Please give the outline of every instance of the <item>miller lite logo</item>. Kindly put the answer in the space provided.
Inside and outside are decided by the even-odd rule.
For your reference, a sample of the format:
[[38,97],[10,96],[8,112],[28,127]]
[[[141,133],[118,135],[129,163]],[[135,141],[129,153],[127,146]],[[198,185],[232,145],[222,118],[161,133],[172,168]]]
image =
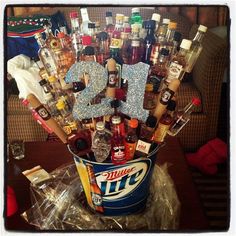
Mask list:
[[129,163],[129,165],[124,165],[121,167],[113,167],[104,171],[99,173],[96,177],[97,183],[103,194],[103,201],[108,201],[121,200],[121,199],[126,197],[138,187],[145,179],[149,171],[150,167],[150,160],[140,161],[139,159],[139,162]]

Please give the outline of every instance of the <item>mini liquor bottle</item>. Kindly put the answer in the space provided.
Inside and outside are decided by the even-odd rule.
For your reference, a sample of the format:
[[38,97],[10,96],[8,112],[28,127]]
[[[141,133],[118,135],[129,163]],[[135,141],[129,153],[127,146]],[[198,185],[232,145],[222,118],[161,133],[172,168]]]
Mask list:
[[201,45],[202,40],[204,37],[206,30],[207,32],[207,27],[200,25],[198,29],[198,31],[194,38],[192,42],[192,44],[189,51],[188,50],[186,61],[187,59],[187,66],[185,67],[185,71],[188,73],[190,73],[192,70],[202,50],[202,43]]
[[176,55],[179,50],[179,48],[182,36],[180,32],[175,31],[173,38],[173,46],[171,51],[170,52],[170,57],[169,55],[170,60],[172,59],[174,55]]
[[157,39],[160,33],[159,29],[160,31],[160,29],[164,32],[163,33],[165,37],[168,29],[168,26],[170,22],[170,19],[166,18],[163,18],[162,22],[161,27],[159,27],[158,32],[157,30],[156,35]]
[[140,14],[140,8],[132,8],[131,11],[132,13],[130,19],[130,25],[137,24],[138,24],[140,29],[142,28],[142,20],[143,22],[142,17]]
[[130,56],[128,65],[129,64],[135,64],[141,61],[141,52],[140,41],[136,39],[132,39],[131,43]]
[[81,27],[81,31],[84,35],[88,35],[88,24],[92,22],[89,20],[89,18],[87,8],[82,8],[80,9],[81,13],[82,21]]
[[115,26],[114,27],[112,16],[112,12],[108,12],[110,11],[106,12],[106,25],[105,30],[108,34],[109,38],[109,45],[112,37],[112,34],[114,30]]
[[113,33],[113,35],[115,31],[123,32],[124,30],[123,25],[124,15],[122,14],[116,14],[116,21],[115,28]]
[[171,52],[173,47],[174,47],[174,42],[173,44],[174,39],[174,35],[177,27],[177,23],[175,22],[173,22],[171,21],[168,26],[168,29],[166,35],[166,47],[169,51],[170,52]]
[[157,118],[155,116],[149,115],[145,123],[142,123],[140,128],[139,139],[146,142],[151,142],[155,129],[157,122]]
[[155,21],[153,20],[149,20],[146,24],[147,34],[144,41],[144,50],[143,57],[142,61],[145,63],[150,64],[150,58],[152,50],[153,45],[154,45],[156,40],[155,39],[154,33],[155,27]]
[[[130,51],[131,41],[129,37],[130,32],[121,32],[122,46],[121,51],[121,55],[124,62],[124,64],[128,64],[130,56]],[[128,31],[128,27],[126,30]],[[129,30],[131,29],[130,27]]]
[[186,106],[184,109],[177,112],[174,118],[175,119],[168,132],[168,134],[172,136],[176,136],[189,121],[190,119],[190,115],[194,109],[195,106],[199,106],[201,103],[200,99],[196,98],[193,98],[191,102],[187,105]]
[[161,15],[156,13],[153,13],[152,16],[152,18],[150,19],[155,20],[156,24],[155,31],[155,36],[158,32],[158,29],[160,25],[160,23]]
[[123,164],[126,162],[125,149],[125,139],[123,135],[121,134],[120,129],[121,118],[119,116],[115,116],[112,118],[112,122],[113,126],[112,131],[113,135],[111,141],[111,146],[112,162],[116,165]]
[[136,119],[130,119],[128,123],[128,131],[125,138],[125,144],[126,156],[126,160],[128,161],[133,159],[136,147],[136,146],[138,139],[136,132],[136,128],[138,127],[138,120]]
[[39,46],[38,57],[39,55],[40,60],[44,66],[45,70],[46,70],[48,75],[51,76],[57,76],[58,71],[56,70],[58,69],[56,59],[55,60],[54,54],[46,45],[42,37],[41,33],[36,33],[35,35],[35,39],[36,39]]
[[180,46],[180,51],[174,56],[170,62],[170,63],[165,81],[168,85],[172,80],[178,79],[181,81],[183,77],[184,73],[184,69],[187,63],[186,62],[186,57],[187,53],[190,48],[192,43],[190,40],[184,39],[183,39]]
[[172,124],[174,120],[174,113],[176,105],[176,102],[173,100],[168,101],[167,110],[165,114],[163,114],[159,122],[158,121],[158,125],[153,137],[153,141],[157,143],[163,143],[166,136],[167,132]]
[[152,110],[155,109],[156,105],[156,101],[155,97],[156,98],[154,93],[153,92],[153,84],[146,84],[144,97],[143,108],[148,110]]
[[101,64],[102,65],[104,64],[106,59],[108,58],[110,54],[109,49],[109,37],[107,33],[105,32],[100,32],[97,36],[98,40],[97,57],[97,62]]

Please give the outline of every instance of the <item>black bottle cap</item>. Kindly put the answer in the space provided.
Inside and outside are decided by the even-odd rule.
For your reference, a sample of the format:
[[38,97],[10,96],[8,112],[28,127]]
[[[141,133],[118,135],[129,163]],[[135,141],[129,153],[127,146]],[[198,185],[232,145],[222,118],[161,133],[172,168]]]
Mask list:
[[174,111],[176,107],[176,102],[174,100],[170,100],[168,103],[167,108],[167,110],[172,111]]
[[169,54],[169,50],[165,48],[162,48],[160,52],[160,54],[162,54],[164,56],[168,56]]
[[108,34],[105,32],[101,32],[97,35],[97,39],[98,38],[102,41],[104,41],[108,39]]
[[85,89],[85,86],[83,82],[79,81],[80,82],[74,82],[72,83],[73,87],[73,89],[72,89],[74,93],[81,91]]
[[95,28],[95,23],[88,23],[88,28]]
[[118,108],[121,104],[120,100],[116,99],[114,101],[113,99],[110,103],[112,108]]
[[95,55],[95,52],[94,47],[90,46],[86,46],[84,50],[84,54],[87,55]]
[[145,25],[146,27],[146,29],[155,29],[156,25],[156,21],[154,20],[148,20]]
[[77,151],[82,151],[88,148],[88,146],[87,142],[83,139],[79,138],[81,139],[77,139],[75,142],[75,146]]
[[150,115],[150,117],[149,115],[146,121],[146,124],[148,127],[155,128],[155,127],[157,123],[157,118],[154,116]]
[[107,11],[106,13],[106,17],[112,17],[112,12]]
[[174,41],[180,42],[182,37],[182,34],[179,32],[175,31],[174,34],[173,39],[174,37]]
[[46,79],[43,79],[39,81],[40,86],[42,86],[46,84],[47,84],[47,83]]

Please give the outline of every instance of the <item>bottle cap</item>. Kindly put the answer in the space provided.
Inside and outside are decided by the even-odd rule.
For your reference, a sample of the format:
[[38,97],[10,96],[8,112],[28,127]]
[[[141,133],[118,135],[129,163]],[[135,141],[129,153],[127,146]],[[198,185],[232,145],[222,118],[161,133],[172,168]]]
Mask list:
[[90,46],[86,46],[84,50],[84,54],[87,55],[95,55],[95,52],[94,47]]
[[155,127],[157,123],[157,118],[154,116],[150,115],[150,117],[149,115],[145,123],[148,127],[155,128]]
[[193,99],[192,97],[192,102],[195,106],[199,106],[201,104],[201,100],[199,98],[195,97]]
[[105,32],[100,32],[97,37],[102,41],[104,41],[108,39],[108,34]]
[[47,84],[47,83],[46,79],[43,79],[39,81],[40,86],[42,86],[46,84]]
[[145,91],[150,92],[154,91],[153,90],[153,84],[149,83],[147,85],[146,83],[145,90]]
[[87,45],[91,45],[92,41],[92,37],[88,35],[84,35],[83,37],[82,35],[82,43],[84,46]]
[[137,128],[138,126],[138,120],[133,118],[128,121],[130,122],[128,122],[130,127],[133,128]]
[[167,110],[174,111],[176,107],[176,102],[174,100],[170,100],[168,103],[167,108]]
[[164,23],[162,24],[169,24],[170,23],[170,19],[164,18],[162,22]]
[[113,116],[112,119],[112,124],[120,124],[121,122],[121,117],[119,116]]
[[182,35],[180,32],[175,31],[174,34],[173,39],[174,37],[174,41],[180,42]]
[[177,23],[175,22],[170,22],[168,26],[169,29],[171,29],[175,30],[177,27]]
[[48,101],[52,99],[53,99],[53,97],[51,93],[50,92],[48,93],[44,93],[44,97],[46,101]]
[[95,23],[88,23],[88,28],[93,29],[91,28],[95,28]]
[[165,48],[162,48],[160,52],[160,54],[164,56],[168,56],[169,54],[169,50]]
[[124,15],[122,14],[116,14],[116,20],[118,20],[123,21],[124,17]]
[[132,8],[131,12],[134,13],[139,13],[140,12],[140,8]]
[[155,22],[160,22],[161,15],[156,13],[154,13],[153,12],[152,17],[151,19],[157,21]]
[[183,39],[180,45],[180,49],[181,48],[188,50],[190,49],[192,42],[191,40]]
[[150,20],[146,22],[146,29],[155,29],[156,23],[156,21],[154,20]]
[[54,76],[49,76],[48,79],[49,82],[52,83],[57,81],[56,77]]
[[72,82],[73,88],[72,90],[74,93],[79,92],[85,89],[85,86],[83,82],[79,81],[80,82]]
[[58,103],[57,101],[56,106],[58,110],[61,110],[65,108],[65,104],[63,100],[58,100]]
[[118,108],[121,104],[120,100],[116,99],[114,101],[113,99],[110,103],[112,108]]
[[78,18],[78,12],[76,11],[71,11],[69,14],[70,18]]
[[100,131],[105,129],[105,123],[101,121],[99,122],[97,122],[96,125],[96,130],[99,130]]
[[23,99],[22,102],[23,105],[28,106],[29,102],[27,99]]
[[198,31],[205,32],[207,31],[207,27],[203,25],[199,25],[198,30]]
[[112,12],[108,11],[106,13],[106,17],[112,17]]
[[60,39],[65,37],[65,33],[63,32],[59,32],[57,35],[58,38]]
[[140,41],[138,40],[132,40],[131,42],[131,46],[134,47],[139,47],[140,45]]
[[124,22],[129,22],[129,17],[128,16],[124,16]]

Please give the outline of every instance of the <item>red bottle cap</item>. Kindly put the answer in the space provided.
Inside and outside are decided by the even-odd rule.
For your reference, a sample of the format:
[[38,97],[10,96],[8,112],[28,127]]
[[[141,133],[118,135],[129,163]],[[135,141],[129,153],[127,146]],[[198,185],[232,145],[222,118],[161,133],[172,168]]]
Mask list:
[[83,45],[87,45],[87,46],[92,44],[92,37],[88,35],[84,35],[86,36],[82,36],[82,43]]
[[192,103],[196,106],[199,106],[201,104],[201,100],[199,98],[195,97],[192,99]]
[[60,38],[58,39],[63,38],[65,37],[65,33],[64,32],[60,32],[57,34],[57,38]]
[[78,18],[78,12],[77,11],[73,11],[69,13],[70,18]]
[[130,120],[129,121],[129,126],[132,128],[137,128],[138,124],[138,120],[133,118]]

